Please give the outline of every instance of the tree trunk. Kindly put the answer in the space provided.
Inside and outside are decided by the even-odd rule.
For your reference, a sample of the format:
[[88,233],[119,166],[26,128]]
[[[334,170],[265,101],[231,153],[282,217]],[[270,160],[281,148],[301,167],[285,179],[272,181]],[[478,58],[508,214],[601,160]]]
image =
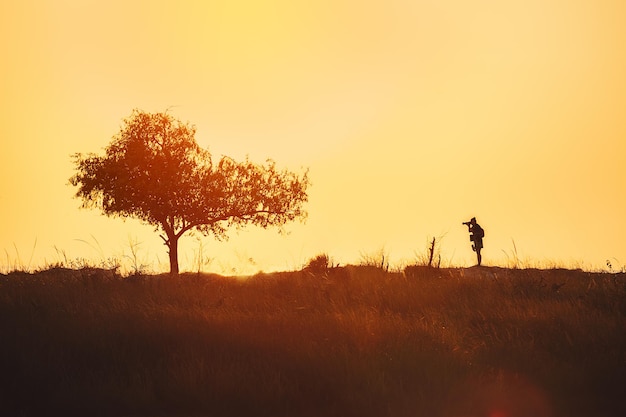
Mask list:
[[179,275],[178,254],[178,247],[177,249],[178,241],[178,237],[174,236],[170,236],[167,242],[170,264],[170,275]]

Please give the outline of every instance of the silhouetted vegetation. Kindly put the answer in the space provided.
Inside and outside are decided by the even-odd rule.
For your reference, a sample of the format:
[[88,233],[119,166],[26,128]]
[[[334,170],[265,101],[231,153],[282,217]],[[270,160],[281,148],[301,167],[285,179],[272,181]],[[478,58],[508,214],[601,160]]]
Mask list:
[[263,166],[248,161],[238,162],[224,156],[214,165],[209,151],[199,147],[195,140],[195,127],[182,123],[166,113],[148,113],[135,110],[106,149],[105,156],[75,154],[74,158],[77,172],[69,181],[79,189],[75,195],[83,200],[83,207],[98,207],[106,216],[132,217],[163,231],[161,237],[168,248],[171,273],[178,274],[178,240],[184,233],[196,231],[205,235],[213,234],[217,239],[226,238],[227,228],[244,226],[250,224],[262,227],[278,226],[306,216],[303,205],[307,200],[308,177],[306,172],[301,176],[285,170],[279,171],[271,159]]
[[322,253],[310,259],[306,265],[303,270],[313,274],[317,274],[319,275],[328,273],[331,269],[337,267],[333,263],[328,254]]
[[119,276],[114,270],[54,268],[32,274],[17,271],[0,277],[0,370],[0,409],[3,415],[212,416],[535,416],[626,416],[623,389],[626,385],[626,274],[592,273],[560,269],[551,270],[484,268],[455,269],[412,267],[401,273],[374,266],[332,268],[324,254],[309,265],[326,269],[322,275],[306,271],[260,274],[244,279],[205,274]]

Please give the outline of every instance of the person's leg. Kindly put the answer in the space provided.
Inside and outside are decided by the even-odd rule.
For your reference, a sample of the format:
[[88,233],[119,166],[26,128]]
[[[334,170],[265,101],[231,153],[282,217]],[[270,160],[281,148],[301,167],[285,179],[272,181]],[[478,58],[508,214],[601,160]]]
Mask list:
[[482,259],[481,254],[481,249],[482,248],[478,247],[476,249],[478,265],[479,267],[481,264]]

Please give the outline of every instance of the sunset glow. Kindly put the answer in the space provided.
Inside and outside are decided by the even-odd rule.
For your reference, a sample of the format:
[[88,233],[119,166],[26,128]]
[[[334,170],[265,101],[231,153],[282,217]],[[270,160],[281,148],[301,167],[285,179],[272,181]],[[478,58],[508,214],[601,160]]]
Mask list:
[[170,114],[197,127],[196,141],[218,158],[224,155],[261,162],[271,157],[280,169],[311,170],[307,222],[286,225],[287,235],[251,227],[231,234],[227,243],[192,235],[183,237],[179,251],[181,269],[240,274],[300,268],[310,258],[323,252],[342,265],[383,250],[393,264],[414,263],[434,236],[440,240],[443,265],[468,266],[476,263],[464,222],[475,216],[485,231],[483,264],[505,266],[517,260],[526,265],[602,268],[624,268],[626,258],[626,1],[573,2],[564,0],[480,1],[260,1],[28,1],[11,0],[0,3],[0,32],[2,48],[0,119],[0,246],[3,250],[0,273],[17,264],[36,267],[68,259],[86,258],[99,262],[112,258],[129,261],[131,242],[137,243],[139,260],[155,271],[167,270],[167,252],[154,229],[131,219],[106,218],[95,210],[82,210],[68,181],[73,174],[72,153],[101,152],[134,109]]

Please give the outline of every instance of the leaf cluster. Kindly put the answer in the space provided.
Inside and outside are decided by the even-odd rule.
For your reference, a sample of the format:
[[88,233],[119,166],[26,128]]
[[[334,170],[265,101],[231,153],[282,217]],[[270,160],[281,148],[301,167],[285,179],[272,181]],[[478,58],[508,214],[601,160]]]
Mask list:
[[264,164],[256,164],[249,161],[238,162],[225,156],[215,164],[209,151],[199,147],[195,140],[195,126],[177,120],[167,113],[148,113],[135,109],[105,150],[105,155],[73,154],[76,172],[69,182],[78,188],[75,196],[81,199],[84,208],[99,208],[106,216],[133,217],[163,230],[169,240],[176,239],[189,230],[196,230],[206,235],[213,234],[218,238],[225,238],[227,229],[252,224],[265,228],[269,226],[282,226],[288,221],[307,217],[302,205],[307,201],[308,171],[301,175],[285,170],[279,170],[271,159]]

